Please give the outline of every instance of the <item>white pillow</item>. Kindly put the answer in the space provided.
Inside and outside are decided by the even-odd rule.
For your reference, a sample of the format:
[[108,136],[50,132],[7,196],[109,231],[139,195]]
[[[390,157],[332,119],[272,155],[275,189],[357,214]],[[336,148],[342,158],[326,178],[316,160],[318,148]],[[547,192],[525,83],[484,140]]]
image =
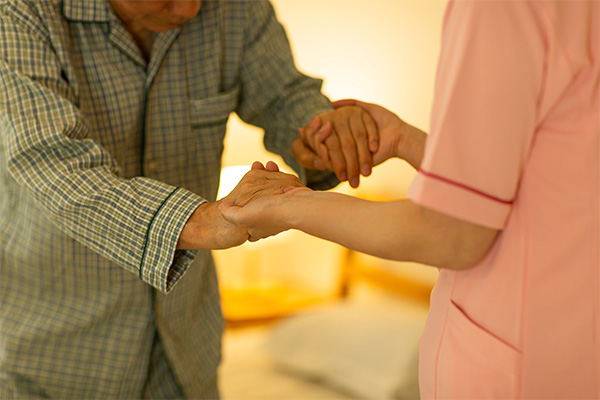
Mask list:
[[400,308],[342,303],[337,305],[299,314],[283,320],[275,325],[265,344],[265,350],[278,363],[285,367],[313,379],[319,380],[360,398],[377,400],[407,398],[418,398],[418,342],[424,326],[427,311],[422,309],[417,313]]

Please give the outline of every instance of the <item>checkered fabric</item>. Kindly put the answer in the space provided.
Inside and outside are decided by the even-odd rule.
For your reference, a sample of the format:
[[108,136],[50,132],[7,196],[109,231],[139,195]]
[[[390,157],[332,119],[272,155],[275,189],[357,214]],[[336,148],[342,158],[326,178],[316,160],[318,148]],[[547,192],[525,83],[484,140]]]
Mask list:
[[330,110],[329,100],[320,93],[322,81],[301,75],[295,67],[286,36],[267,0],[205,1],[198,15],[174,30],[156,35],[149,62],[145,61],[133,40],[112,11],[107,0],[0,0],[0,399],[31,397],[69,398],[216,397],[216,371],[220,358],[222,319],[215,271],[210,251],[175,251],[177,239],[190,214],[204,201],[214,201],[218,186],[226,123],[231,112],[265,130],[265,147],[280,154],[313,188],[328,188],[337,183],[333,175],[301,170],[288,150],[298,131],[313,115]]

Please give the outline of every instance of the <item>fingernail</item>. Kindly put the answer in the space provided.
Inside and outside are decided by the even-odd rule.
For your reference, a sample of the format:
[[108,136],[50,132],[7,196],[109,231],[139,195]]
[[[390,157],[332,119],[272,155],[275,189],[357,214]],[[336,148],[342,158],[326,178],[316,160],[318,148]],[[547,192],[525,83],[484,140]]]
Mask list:
[[359,178],[357,177],[355,177],[351,179],[350,184],[353,188],[355,188],[359,186]]
[[374,152],[378,150],[378,142],[376,141],[371,141],[370,144],[370,149],[373,153]]
[[347,174],[344,172],[340,174],[340,181],[346,181],[347,179]]
[[369,176],[371,173],[372,172],[371,167],[369,164],[363,164],[361,168],[361,174],[364,176]]
[[314,163],[314,168],[318,170],[321,170],[325,168],[325,164],[324,163],[321,159],[317,159]]

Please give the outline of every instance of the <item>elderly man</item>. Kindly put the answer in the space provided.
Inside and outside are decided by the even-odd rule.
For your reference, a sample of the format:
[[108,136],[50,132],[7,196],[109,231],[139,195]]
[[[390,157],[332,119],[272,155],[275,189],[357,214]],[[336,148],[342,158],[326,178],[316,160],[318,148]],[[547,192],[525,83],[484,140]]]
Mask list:
[[[304,169],[317,159],[298,139],[297,130],[317,115],[332,111],[328,99],[320,93],[321,81],[301,75],[295,68],[286,35],[267,0],[240,1],[150,0],[1,0],[0,11],[0,398],[218,398],[217,369],[220,359],[222,321],[216,277],[209,249],[237,246],[248,238],[247,232],[224,221],[216,200],[226,122],[231,111],[265,130],[265,147],[282,155],[309,187],[326,190],[339,182],[333,172]],[[333,121],[366,120],[359,108],[350,108]],[[292,180],[261,187],[265,193],[300,182]],[[233,194],[240,205],[249,197],[241,184]],[[337,177],[355,180],[358,162],[354,160],[352,179],[337,167]],[[363,148],[361,163],[371,157]],[[253,170],[248,179],[266,171]]]

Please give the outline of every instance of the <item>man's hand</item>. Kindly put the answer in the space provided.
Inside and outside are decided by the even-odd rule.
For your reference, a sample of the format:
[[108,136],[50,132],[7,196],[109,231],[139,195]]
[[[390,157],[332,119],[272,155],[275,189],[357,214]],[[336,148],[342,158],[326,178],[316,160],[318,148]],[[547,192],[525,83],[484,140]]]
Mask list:
[[212,203],[205,203],[199,206],[187,222],[179,238],[177,249],[223,249],[240,245],[249,239],[248,229],[233,224],[224,219],[218,207],[223,203],[231,205],[242,206],[261,197],[276,194],[282,194],[285,188],[304,187],[301,181],[295,176],[278,172],[279,170],[275,163],[269,162],[266,167],[259,162],[255,162],[251,169],[225,198]]
[[242,207],[226,203],[222,203],[219,208],[226,220],[236,225],[242,226],[246,228],[251,242],[277,234],[293,227],[295,223],[294,220],[297,216],[302,214],[300,209],[302,203],[298,203],[294,204],[294,201],[307,195],[314,193],[311,189],[304,187],[291,187],[285,189],[283,193],[264,196],[256,200],[249,203]]
[[237,246],[243,244],[249,237],[247,229],[235,225],[223,219],[218,207],[222,200],[215,202],[208,202],[201,205],[197,208],[185,225],[179,238],[177,249],[187,250],[210,249],[224,249]]
[[[358,187],[361,175],[366,176],[370,175],[373,166],[372,153],[379,148],[379,136],[376,123],[363,108],[352,105],[338,107],[333,111],[315,116],[310,124],[300,129],[300,137],[292,144],[292,152],[301,165],[307,168],[322,170],[328,168],[334,171],[340,181],[349,181],[352,187]],[[323,136],[317,135],[320,126],[328,128],[330,132]]]
[[251,171],[245,174],[238,184],[222,201],[232,205],[243,206],[249,202],[266,195],[277,194],[283,193],[283,189],[293,187],[304,187],[304,185],[296,176],[280,172],[276,163],[269,161],[265,167],[259,162],[254,162]]
[[[377,151],[372,154],[373,160],[373,166],[378,165],[390,158],[398,157],[405,160],[417,170],[420,166],[427,137],[426,133],[400,119],[397,115],[381,106],[352,99],[335,101],[332,105],[335,109],[351,106],[356,106],[361,108],[368,112],[377,125],[379,137],[379,147]],[[315,124],[305,128],[305,135],[312,137],[316,140],[322,143],[314,146],[321,146],[321,154],[328,149],[326,138],[331,134],[330,130],[324,123],[321,127]],[[312,131],[316,128],[316,132]]]

